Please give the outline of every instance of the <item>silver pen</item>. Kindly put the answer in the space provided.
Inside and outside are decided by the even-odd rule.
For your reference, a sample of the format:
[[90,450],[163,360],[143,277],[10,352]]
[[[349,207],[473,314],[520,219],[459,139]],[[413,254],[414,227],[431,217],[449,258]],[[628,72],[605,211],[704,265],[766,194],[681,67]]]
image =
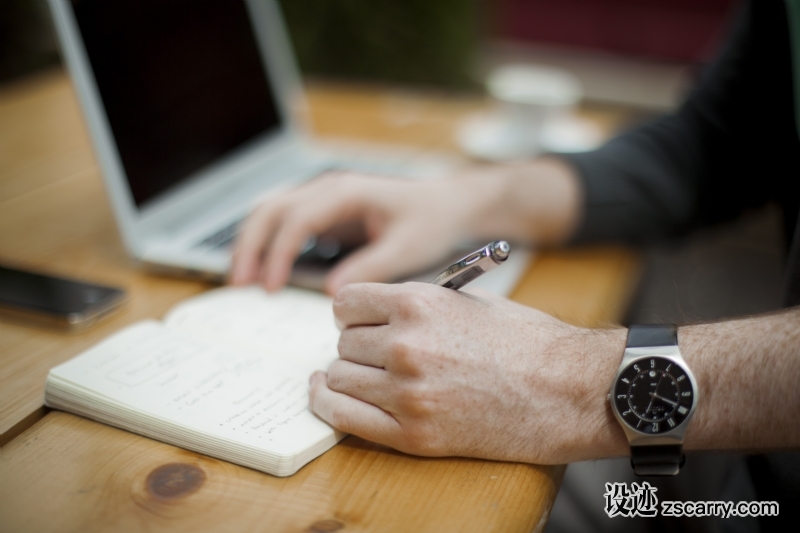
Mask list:
[[510,245],[505,241],[494,241],[459,260],[447,268],[434,278],[431,283],[447,288],[458,290],[481,275],[493,269],[504,262],[510,254]]

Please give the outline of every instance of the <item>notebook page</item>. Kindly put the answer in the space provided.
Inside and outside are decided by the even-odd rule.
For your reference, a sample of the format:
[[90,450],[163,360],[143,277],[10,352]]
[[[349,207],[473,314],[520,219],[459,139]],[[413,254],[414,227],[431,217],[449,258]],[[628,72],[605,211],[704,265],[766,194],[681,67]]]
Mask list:
[[316,369],[326,370],[330,363],[338,357],[339,332],[335,325],[332,308],[332,299],[322,294],[297,288],[286,288],[277,293],[271,294],[256,286],[244,287],[226,287],[210,291],[180,303],[169,312],[164,320],[168,327],[187,332],[193,336],[227,344],[262,350],[269,358],[277,353],[293,364],[306,368],[309,374]]
[[49,381],[71,384],[73,389],[85,389],[88,403],[101,403],[107,397],[116,407],[142,413],[217,439],[263,450],[268,453],[287,456],[295,454],[334,434],[333,429],[308,411],[308,373],[305,368],[283,363],[279,348],[269,354],[212,344],[165,327],[160,322],[146,321],[128,327],[75,358],[51,370]]

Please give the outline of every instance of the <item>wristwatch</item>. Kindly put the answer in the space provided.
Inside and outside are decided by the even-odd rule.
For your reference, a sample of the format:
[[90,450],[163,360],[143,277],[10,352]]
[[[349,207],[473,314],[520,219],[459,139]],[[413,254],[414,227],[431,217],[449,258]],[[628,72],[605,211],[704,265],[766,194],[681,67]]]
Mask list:
[[698,389],[694,376],[680,353],[676,325],[634,325],[629,328],[623,360],[615,377],[608,397],[613,413],[623,428],[631,448],[631,464],[637,476],[668,476],[677,475],[685,460],[682,448],[685,433],[698,401]]

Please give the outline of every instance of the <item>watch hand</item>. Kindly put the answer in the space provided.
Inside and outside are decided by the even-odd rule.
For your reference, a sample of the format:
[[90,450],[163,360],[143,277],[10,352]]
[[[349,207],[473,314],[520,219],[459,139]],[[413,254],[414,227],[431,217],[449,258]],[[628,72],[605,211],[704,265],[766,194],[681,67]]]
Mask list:
[[653,401],[652,397],[650,402],[647,408],[644,413],[644,415],[647,415],[649,411],[652,406],[653,402]]
[[[655,392],[651,393],[650,392],[651,398],[651,400],[649,404],[647,409],[646,409],[644,414],[646,415],[649,411],[652,406],[653,402],[654,399],[651,397],[655,395]],[[663,374],[662,374],[657,383],[655,389],[655,391],[657,391],[661,381],[663,378]]]
[[665,398],[655,393],[650,393],[651,397],[657,398],[672,405],[677,406],[678,404],[679,403]]

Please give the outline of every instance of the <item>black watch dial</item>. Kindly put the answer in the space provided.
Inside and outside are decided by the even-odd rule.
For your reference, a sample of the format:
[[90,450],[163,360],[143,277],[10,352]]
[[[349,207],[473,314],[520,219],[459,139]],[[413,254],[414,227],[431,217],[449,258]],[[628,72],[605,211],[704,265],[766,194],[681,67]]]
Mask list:
[[621,373],[616,383],[612,398],[621,417],[630,427],[647,434],[656,434],[665,433],[678,427],[688,416],[693,405],[695,392],[689,377],[683,368],[668,358],[653,356],[633,362]]

